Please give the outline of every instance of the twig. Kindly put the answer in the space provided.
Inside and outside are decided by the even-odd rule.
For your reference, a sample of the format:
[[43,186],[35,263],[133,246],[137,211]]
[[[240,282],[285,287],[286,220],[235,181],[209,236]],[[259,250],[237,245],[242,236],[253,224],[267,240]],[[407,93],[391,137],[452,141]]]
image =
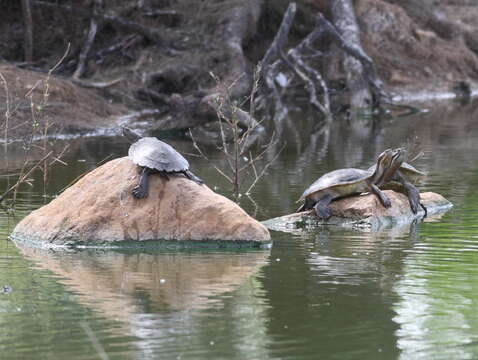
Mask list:
[[275,155],[272,160],[267,163],[259,174],[250,186],[245,193],[248,194],[250,194],[250,192],[252,189],[260,179],[265,173],[270,166],[277,158],[285,147],[286,146],[285,142],[282,147]]
[[2,202],[9,193],[14,190],[21,184],[25,181],[25,179],[47,159],[53,152],[54,151],[50,151],[40,160],[27,172],[18,179],[16,183],[4,192],[0,197],[0,202]]
[[209,158],[205,155],[197,144],[192,134],[191,130],[189,130],[189,133],[191,137],[193,144],[194,147],[202,157],[212,165],[214,169],[231,183],[233,183],[233,180],[226,174],[224,172],[211,162]]

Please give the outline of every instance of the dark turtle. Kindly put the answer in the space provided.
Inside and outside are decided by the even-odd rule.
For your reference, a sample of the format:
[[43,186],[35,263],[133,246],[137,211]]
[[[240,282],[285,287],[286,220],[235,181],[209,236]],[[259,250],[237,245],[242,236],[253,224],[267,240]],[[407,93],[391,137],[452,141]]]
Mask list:
[[[383,177],[377,185],[383,190],[390,189],[406,194],[409,200],[411,210],[416,214],[418,210],[418,206],[422,207],[426,216],[427,212],[426,206],[420,203],[420,195],[418,189],[413,185],[419,183],[422,179],[426,177],[426,174],[420,171],[411,165],[405,162],[404,161],[396,171],[385,172]],[[375,171],[376,164],[373,164],[367,171]],[[405,153],[405,149],[401,151]]]
[[380,190],[376,184],[380,182],[387,171],[391,174],[392,169],[397,169],[403,161],[403,153],[400,151],[388,149],[379,155],[376,167],[373,172],[359,169],[351,168],[337,170],[327,173],[314,182],[309,188],[305,190],[299,200],[304,200],[304,204],[296,211],[302,211],[314,208],[316,213],[319,218],[328,219],[331,215],[329,205],[332,200],[364,192],[372,192],[378,197],[383,206],[387,208],[391,206],[389,198]]
[[157,173],[166,180],[169,180],[169,175],[183,174],[189,179],[194,181],[199,184],[203,184],[203,181],[192,173],[189,169],[189,163],[185,158],[170,145],[153,137],[146,137],[142,138],[133,131],[127,128],[123,127],[123,134],[129,141],[133,142],[129,149],[128,155],[131,160],[141,168],[141,175],[138,185],[133,189],[132,193],[134,197],[139,198],[147,197],[148,193],[149,179],[149,174]]

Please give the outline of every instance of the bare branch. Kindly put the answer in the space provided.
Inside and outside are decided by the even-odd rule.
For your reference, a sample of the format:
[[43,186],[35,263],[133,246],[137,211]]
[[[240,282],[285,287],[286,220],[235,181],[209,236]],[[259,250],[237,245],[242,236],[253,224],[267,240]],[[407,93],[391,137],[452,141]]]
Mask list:
[[282,21],[278,31],[271,45],[265,54],[261,62],[261,78],[265,78],[265,74],[269,71],[269,67],[271,63],[274,59],[278,57],[280,52],[286,43],[288,39],[288,35],[297,10],[297,6],[295,2],[291,2],[288,7],[285,13]]
[[249,195],[251,191],[260,179],[265,173],[270,166],[277,158],[285,147],[286,146],[285,142],[284,144],[281,148],[275,155],[271,161],[267,163],[259,174],[250,186],[245,193]]
[[18,179],[16,183],[5,191],[0,197],[0,202],[2,202],[9,193],[17,189],[28,177],[32,172],[36,169],[46,160],[52,155],[53,151],[50,151],[40,160],[27,172]]
[[85,68],[87,58],[96,36],[98,28],[99,13],[102,7],[103,0],[95,0],[93,4],[93,8],[92,15],[90,21],[90,27],[86,38],[83,46],[80,53],[78,62],[77,67],[75,71],[72,76],[75,79],[79,79],[83,75]]

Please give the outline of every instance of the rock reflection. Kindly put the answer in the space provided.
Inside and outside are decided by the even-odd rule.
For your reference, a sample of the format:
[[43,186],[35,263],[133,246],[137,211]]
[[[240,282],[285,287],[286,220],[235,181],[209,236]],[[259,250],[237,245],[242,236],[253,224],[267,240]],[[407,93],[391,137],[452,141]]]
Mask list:
[[81,303],[97,310],[103,315],[113,319],[129,322],[133,316],[151,312],[203,309],[212,306],[219,301],[217,296],[236,289],[265,264],[269,255],[268,251],[237,253],[130,253],[87,251],[75,253],[57,253],[29,247],[19,247],[26,258],[35,262],[39,268],[50,270],[58,277],[58,281],[77,293]]
[[405,250],[413,247],[418,238],[419,228],[416,221],[410,224],[403,224],[395,227],[374,232],[363,232],[333,228],[325,231],[321,231],[315,235],[314,245],[309,257],[308,262],[313,270],[319,274],[319,283],[326,283],[331,282],[338,284],[359,285],[370,281],[370,276],[374,277],[383,291],[388,294],[401,273],[401,269],[396,266],[390,266],[386,264],[400,264],[402,259],[406,256]]

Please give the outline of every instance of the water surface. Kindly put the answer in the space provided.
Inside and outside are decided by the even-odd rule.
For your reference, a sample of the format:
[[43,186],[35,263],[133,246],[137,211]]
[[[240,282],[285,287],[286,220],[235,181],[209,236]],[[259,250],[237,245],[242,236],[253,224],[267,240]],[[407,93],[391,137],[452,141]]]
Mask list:
[[[287,142],[286,147],[248,197],[241,197],[240,204],[259,220],[292,212],[297,206],[295,201],[306,187],[324,172],[345,167],[368,167],[383,149],[417,142],[424,155],[413,164],[430,174],[420,190],[440,192],[456,206],[440,219],[371,234],[336,228],[323,229],[299,234],[272,233],[273,247],[269,250],[146,252],[93,251],[59,252],[17,247],[7,239],[16,222],[31,211],[49,200],[81,174],[94,168],[106,158],[124,156],[128,146],[122,139],[98,137],[69,140],[68,166],[54,165],[45,187],[37,173],[32,188],[26,185],[20,190],[14,216],[0,211],[0,359],[91,359],[106,356],[113,359],[477,359],[478,354],[478,117],[476,103],[462,106],[453,103],[429,106],[430,111],[412,116],[369,122],[336,121],[331,127],[321,127],[313,117],[296,115],[283,124],[282,136]],[[219,192],[230,196],[230,185],[203,159],[189,156],[194,172]],[[0,165],[2,175],[16,172],[21,164],[22,152],[13,146],[9,150],[8,164]],[[172,139],[171,143],[184,153],[195,153],[189,142]],[[222,165],[221,154],[211,145],[207,149],[213,164]],[[15,179],[1,176],[0,183],[2,189]],[[274,158],[273,148],[263,160],[263,164]]]

